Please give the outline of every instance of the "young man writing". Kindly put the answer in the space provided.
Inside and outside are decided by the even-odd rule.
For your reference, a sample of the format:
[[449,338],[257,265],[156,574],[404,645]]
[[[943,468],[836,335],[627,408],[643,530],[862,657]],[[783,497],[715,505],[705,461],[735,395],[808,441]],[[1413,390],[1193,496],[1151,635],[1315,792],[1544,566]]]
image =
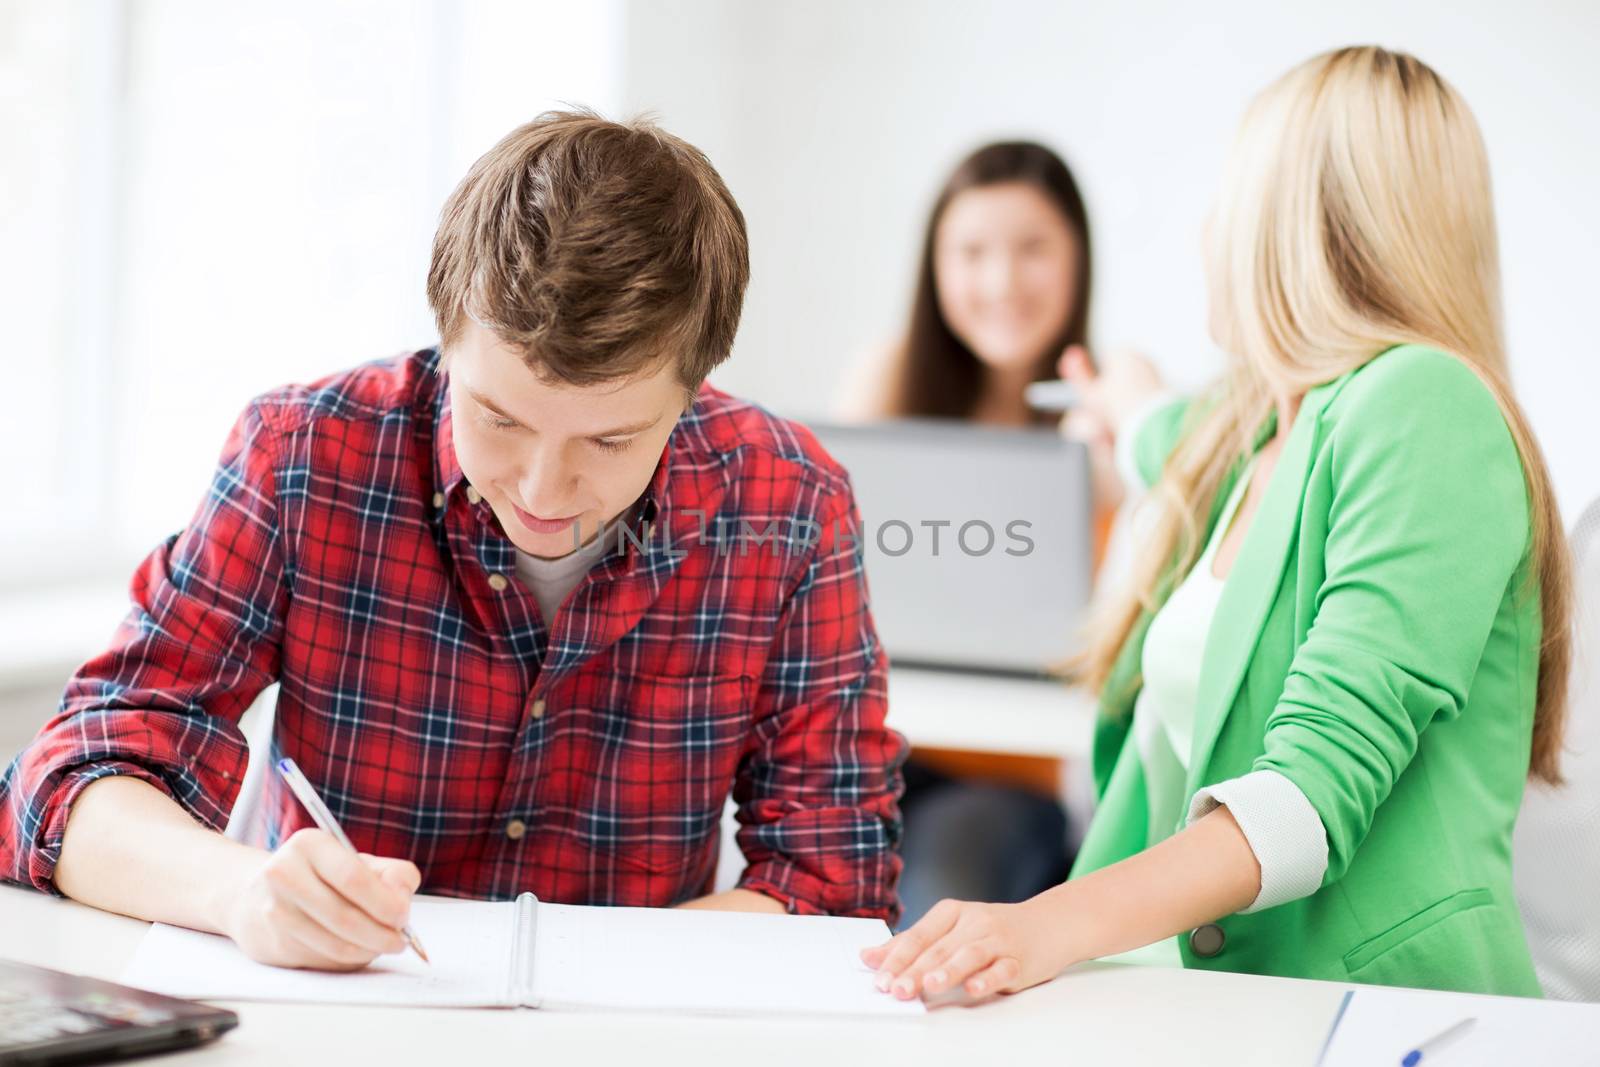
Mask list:
[[[190,525],[147,558],[132,580],[133,609],[109,648],[70,681],[60,711],[0,781],[0,875],[123,913],[226,933],[258,960],[294,966],[354,967],[396,950],[414,891],[501,899],[529,889],[549,901],[894,916],[901,740],[884,726],[886,665],[870,623],[848,479],[803,430],[701,384],[732,345],[749,268],[743,216],[700,152],[656,128],[553,113],[514,131],[475,165],[444,208],[427,285],[442,346],[259,397],[234,427],[210,492]],[[280,682],[273,754],[296,759],[364,856],[353,857],[312,823],[274,775],[266,796],[266,851],[222,837],[249,755],[237,717],[270,682]],[[737,889],[708,897],[729,791],[738,804],[746,869]]]

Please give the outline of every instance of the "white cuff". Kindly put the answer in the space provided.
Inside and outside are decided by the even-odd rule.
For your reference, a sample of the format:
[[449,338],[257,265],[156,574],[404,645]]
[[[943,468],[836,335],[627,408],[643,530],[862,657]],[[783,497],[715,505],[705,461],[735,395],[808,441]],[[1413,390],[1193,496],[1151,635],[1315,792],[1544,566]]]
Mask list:
[[1282,774],[1271,770],[1260,770],[1201,789],[1192,800],[1188,816],[1189,824],[1220,806],[1226,806],[1241,829],[1261,868],[1260,890],[1256,898],[1241,914],[1256,912],[1311,895],[1320,888],[1328,865],[1327,837],[1322,821],[1300,788]]
[[1114,445],[1114,462],[1123,484],[1130,493],[1138,493],[1149,487],[1138,467],[1135,449],[1135,444],[1146,423],[1153,414],[1178,399],[1180,394],[1168,391],[1162,391],[1146,401],[1137,408],[1128,420],[1127,425],[1118,432]]

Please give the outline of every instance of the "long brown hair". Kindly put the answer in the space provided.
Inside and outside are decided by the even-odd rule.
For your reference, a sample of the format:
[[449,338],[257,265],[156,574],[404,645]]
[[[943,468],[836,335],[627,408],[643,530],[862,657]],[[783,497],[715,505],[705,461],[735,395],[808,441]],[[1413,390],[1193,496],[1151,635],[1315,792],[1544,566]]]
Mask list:
[[1530,775],[1557,784],[1571,649],[1570,561],[1551,482],[1540,448],[1512,391],[1503,338],[1498,250],[1486,151],[1473,115],[1455,89],[1419,59],[1374,47],[1356,47],[1317,55],[1268,87],[1251,105],[1234,146],[1209,228],[1207,267],[1215,339],[1234,358],[1230,370],[1167,461],[1150,497],[1145,539],[1126,587],[1099,602],[1086,631],[1089,644],[1070,671],[1096,689],[1103,688],[1143,613],[1156,610],[1174,575],[1186,575],[1202,548],[1207,518],[1232,461],[1249,453],[1255,432],[1272,412],[1274,393],[1300,392],[1361,366],[1394,343],[1423,343],[1459,358],[1492,392],[1518,449],[1529,497],[1531,577],[1537,584],[1543,621],[1530,765]]
[[1039,356],[1033,380],[1053,379],[1056,360],[1067,345],[1086,343],[1091,285],[1091,246],[1087,215],[1077,184],[1065,162],[1048,148],[1033,142],[1000,142],[979,148],[958,164],[937,196],[926,229],[910,319],[897,369],[897,378],[890,400],[892,413],[902,416],[970,417],[981,395],[985,365],[951,330],[938,305],[935,272],[935,240],[939,223],[952,200],[962,191],[995,184],[1021,182],[1039,189],[1058,208],[1077,238],[1078,260],[1070,313],[1059,336]]

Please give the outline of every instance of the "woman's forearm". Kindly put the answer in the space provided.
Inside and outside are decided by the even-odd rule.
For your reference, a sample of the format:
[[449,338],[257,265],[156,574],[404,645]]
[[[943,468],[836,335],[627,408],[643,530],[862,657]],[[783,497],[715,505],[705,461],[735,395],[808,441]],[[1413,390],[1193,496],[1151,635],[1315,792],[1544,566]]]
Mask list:
[[903,999],[963,986],[971,996],[1024,989],[1050,979],[1076,963],[1144,946],[1246,907],[1259,895],[1260,868],[1245,836],[1225,806],[1216,809],[1167,840],[1121,862],[1056,887],[1017,905],[943,900],[911,927],[888,941],[862,950],[862,962],[876,970],[876,987]]
[[1132,857],[1044,892],[1029,903],[1038,907],[1063,969],[1071,964],[1142,947],[1246,908],[1260,892],[1260,868],[1250,845],[1226,806],[1220,807],[1164,841]]
[[199,824],[171,798],[146,782],[124,775],[95,780],[77,797],[70,812],[55,875],[56,887],[69,897],[108,911],[220,933],[223,908],[232,894],[267,857],[264,852],[233,841]]

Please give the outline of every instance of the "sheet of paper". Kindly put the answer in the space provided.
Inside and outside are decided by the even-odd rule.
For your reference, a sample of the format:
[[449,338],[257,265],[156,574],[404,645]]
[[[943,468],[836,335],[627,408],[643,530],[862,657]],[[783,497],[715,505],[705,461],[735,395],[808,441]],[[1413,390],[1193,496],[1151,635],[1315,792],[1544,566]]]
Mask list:
[[127,984],[180,997],[213,1000],[268,1000],[403,1006],[507,1006],[515,905],[507,902],[481,902],[419,897],[413,902],[411,925],[433,961],[425,965],[413,952],[382,956],[366,969],[346,974],[270,967],[252,961],[227,938],[159,924],[154,925],[141,943],[121,980]]
[[1504,1067],[1508,1064],[1563,1064],[1584,1062],[1600,1048],[1600,1005],[1365,986],[1357,987],[1318,1067],[1398,1067],[1406,1053],[1469,1016],[1476,1021],[1457,1039],[1434,1054],[1424,1054],[1421,1067]]
[[544,1007],[608,1008],[724,1014],[835,1014],[916,1017],[925,1011],[919,999],[904,1003],[874,988],[872,971],[859,961],[859,949],[888,939],[887,924],[868,919],[629,908],[601,908],[539,903],[533,985]]

